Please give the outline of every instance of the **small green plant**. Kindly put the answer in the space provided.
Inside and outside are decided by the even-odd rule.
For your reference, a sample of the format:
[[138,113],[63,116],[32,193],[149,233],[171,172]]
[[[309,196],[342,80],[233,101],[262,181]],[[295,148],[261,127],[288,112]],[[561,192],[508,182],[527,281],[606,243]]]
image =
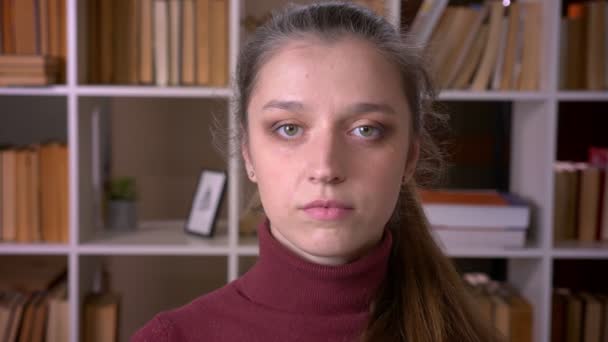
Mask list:
[[109,189],[109,200],[117,200],[132,201],[136,200],[136,185],[135,178],[131,177],[122,177],[110,180]]

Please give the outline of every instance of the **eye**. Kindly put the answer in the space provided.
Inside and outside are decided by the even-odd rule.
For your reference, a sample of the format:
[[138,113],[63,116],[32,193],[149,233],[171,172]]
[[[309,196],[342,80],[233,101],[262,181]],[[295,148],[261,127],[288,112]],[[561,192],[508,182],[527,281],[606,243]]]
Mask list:
[[377,136],[381,134],[381,129],[371,126],[359,126],[354,129],[355,132],[359,133],[361,137],[368,138],[373,138],[375,133]]
[[294,124],[285,124],[276,128],[275,131],[278,131],[280,135],[287,138],[291,138],[296,136],[300,127]]

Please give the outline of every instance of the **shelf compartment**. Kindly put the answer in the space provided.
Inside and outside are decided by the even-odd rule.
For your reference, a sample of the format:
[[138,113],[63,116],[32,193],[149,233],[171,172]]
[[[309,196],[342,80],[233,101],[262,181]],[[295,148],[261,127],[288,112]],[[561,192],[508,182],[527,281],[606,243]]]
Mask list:
[[[119,309],[119,334],[118,341],[128,341],[131,336],[158,313],[180,307],[205,294],[221,287],[226,283],[227,258],[223,257],[175,256],[131,256],[119,255],[107,256],[92,255],[81,257],[79,261],[79,303],[84,304],[86,297],[93,288],[96,271],[103,265],[107,271],[109,276],[108,282],[111,292],[118,294],[120,298]],[[82,323],[84,306],[80,304],[74,324]]]
[[[81,183],[91,185],[79,187],[79,236],[77,240],[81,243],[92,242],[97,234],[103,231],[105,215],[102,208],[104,190],[108,180],[117,177],[132,177],[136,180],[137,216],[140,222],[153,221],[172,221],[187,220],[202,169],[227,170],[226,147],[227,141],[215,141],[211,129],[218,127],[227,128],[227,102],[215,99],[198,99],[148,98],[144,99],[92,97],[79,99],[79,123],[80,137],[79,166]],[[218,210],[218,220],[226,219],[228,196],[224,196]]]

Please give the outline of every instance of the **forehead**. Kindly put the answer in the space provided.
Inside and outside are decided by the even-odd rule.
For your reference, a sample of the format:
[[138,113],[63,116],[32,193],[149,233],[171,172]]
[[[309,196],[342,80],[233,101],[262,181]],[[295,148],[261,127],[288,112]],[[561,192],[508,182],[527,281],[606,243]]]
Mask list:
[[335,102],[345,101],[368,100],[391,102],[395,105],[405,102],[399,71],[395,64],[379,52],[373,43],[354,37],[346,37],[330,41],[326,41],[313,37],[304,37],[287,41],[276,50],[260,68],[251,98],[252,106],[256,98],[266,98],[280,96],[288,98],[293,97],[299,100],[320,101],[330,98]]

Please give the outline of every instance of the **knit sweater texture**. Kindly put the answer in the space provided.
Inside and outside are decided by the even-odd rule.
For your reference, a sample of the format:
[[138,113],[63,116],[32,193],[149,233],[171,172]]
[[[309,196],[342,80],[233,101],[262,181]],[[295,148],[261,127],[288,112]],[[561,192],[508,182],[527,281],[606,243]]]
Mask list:
[[159,313],[132,336],[131,342],[155,342],[159,341],[186,342],[202,341],[211,342],[255,341],[266,342],[302,342],[314,341],[351,342],[357,340],[367,325],[371,301],[386,275],[392,240],[390,230],[385,230],[381,242],[365,255],[350,263],[337,266],[320,265],[308,261],[290,251],[273,237],[270,231],[270,222],[266,219],[258,226],[259,258],[254,266],[240,278],[213,292],[206,294],[179,308]]

